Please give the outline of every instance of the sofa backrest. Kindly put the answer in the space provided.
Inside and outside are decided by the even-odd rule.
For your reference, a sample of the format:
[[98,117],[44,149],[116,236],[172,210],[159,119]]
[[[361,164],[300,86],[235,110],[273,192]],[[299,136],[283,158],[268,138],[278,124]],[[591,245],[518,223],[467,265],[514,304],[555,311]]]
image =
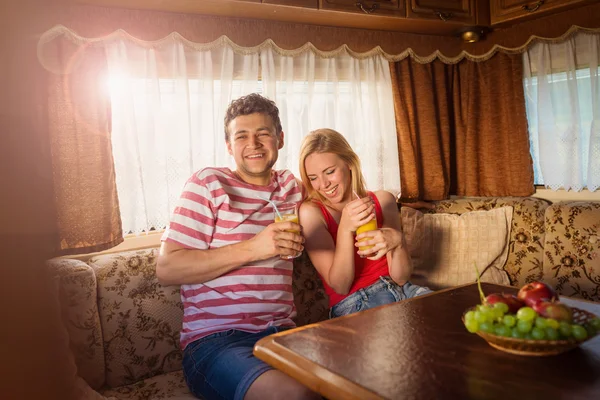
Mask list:
[[179,286],[161,286],[156,277],[156,261],[158,250],[155,248],[142,250],[94,256],[87,261],[96,273],[98,309],[104,347],[106,371],[106,383],[110,388],[133,383],[157,375],[181,369],[182,355],[179,345],[179,334],[182,324],[182,306]]
[[318,274],[306,252],[304,251],[302,255],[294,260],[293,281],[293,286],[294,300],[297,314],[295,321],[298,326],[306,325],[328,319],[329,311],[329,299],[325,291],[321,280]]
[[594,301],[600,301],[600,202],[561,202],[554,204],[547,208],[545,216],[545,235],[543,261],[544,274],[546,282],[552,285],[561,295],[576,297]]

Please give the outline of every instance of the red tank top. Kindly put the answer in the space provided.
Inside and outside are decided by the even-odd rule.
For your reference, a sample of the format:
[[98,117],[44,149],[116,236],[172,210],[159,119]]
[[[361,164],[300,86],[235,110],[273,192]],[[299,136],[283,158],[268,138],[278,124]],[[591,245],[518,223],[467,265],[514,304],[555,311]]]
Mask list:
[[[355,278],[347,295],[342,295],[335,292],[321,276],[321,278],[324,288],[329,298],[329,307],[333,307],[345,298],[362,288],[367,287],[376,282],[380,276],[389,276],[389,270],[387,260],[385,256],[378,260],[374,261],[362,258],[356,252],[354,253],[355,273]],[[337,241],[338,224],[332,215],[322,203],[316,202],[319,206],[327,224],[327,228],[333,239],[335,244]],[[369,191],[369,195],[374,201],[376,217],[378,228],[381,228],[383,224],[383,215],[380,203],[373,193]]]

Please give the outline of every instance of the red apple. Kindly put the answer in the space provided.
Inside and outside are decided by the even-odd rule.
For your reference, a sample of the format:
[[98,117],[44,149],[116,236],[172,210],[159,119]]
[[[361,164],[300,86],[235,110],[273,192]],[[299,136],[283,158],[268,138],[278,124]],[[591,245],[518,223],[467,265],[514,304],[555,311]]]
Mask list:
[[572,310],[566,305],[562,303],[558,302],[545,301],[541,301],[531,306],[537,313],[543,317],[548,318],[554,319],[559,321],[572,322]]
[[500,293],[495,293],[488,295],[485,299],[486,304],[492,305],[496,303],[505,303],[509,308],[509,313],[516,313],[521,307],[525,305],[524,303],[515,296],[510,294]]
[[555,300],[559,300],[554,290],[548,285],[544,283],[539,281],[535,281],[524,286],[519,290],[517,297],[526,304],[531,307],[540,301],[545,300],[550,301]]

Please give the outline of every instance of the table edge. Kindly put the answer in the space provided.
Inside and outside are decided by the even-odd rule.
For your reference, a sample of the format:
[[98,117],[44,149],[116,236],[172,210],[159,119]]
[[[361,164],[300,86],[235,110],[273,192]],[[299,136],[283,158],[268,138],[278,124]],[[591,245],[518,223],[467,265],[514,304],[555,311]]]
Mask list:
[[284,372],[310,389],[330,399],[353,400],[371,399],[380,400],[384,398],[360,385],[345,378],[312,361],[307,359],[276,342],[277,338],[301,331],[305,329],[313,327],[318,324],[312,324],[274,334],[259,340],[254,347],[253,354],[258,358],[280,371]]

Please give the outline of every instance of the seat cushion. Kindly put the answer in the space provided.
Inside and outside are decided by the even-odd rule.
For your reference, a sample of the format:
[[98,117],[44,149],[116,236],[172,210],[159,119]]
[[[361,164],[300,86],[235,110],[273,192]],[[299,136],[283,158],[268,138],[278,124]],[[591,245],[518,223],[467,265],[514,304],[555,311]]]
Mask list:
[[182,324],[183,313],[179,286],[171,286],[165,287],[159,284],[155,273],[157,248],[95,256],[87,262],[95,270],[98,287],[98,306],[104,341],[106,369],[106,384],[110,387],[118,387],[134,383],[155,376],[181,369],[182,355],[179,345],[179,334]]
[[167,399],[170,400],[189,400],[198,399],[188,390],[182,370],[156,376],[133,384],[119,387],[103,391],[101,394],[107,397],[114,397],[120,399],[151,400]]

